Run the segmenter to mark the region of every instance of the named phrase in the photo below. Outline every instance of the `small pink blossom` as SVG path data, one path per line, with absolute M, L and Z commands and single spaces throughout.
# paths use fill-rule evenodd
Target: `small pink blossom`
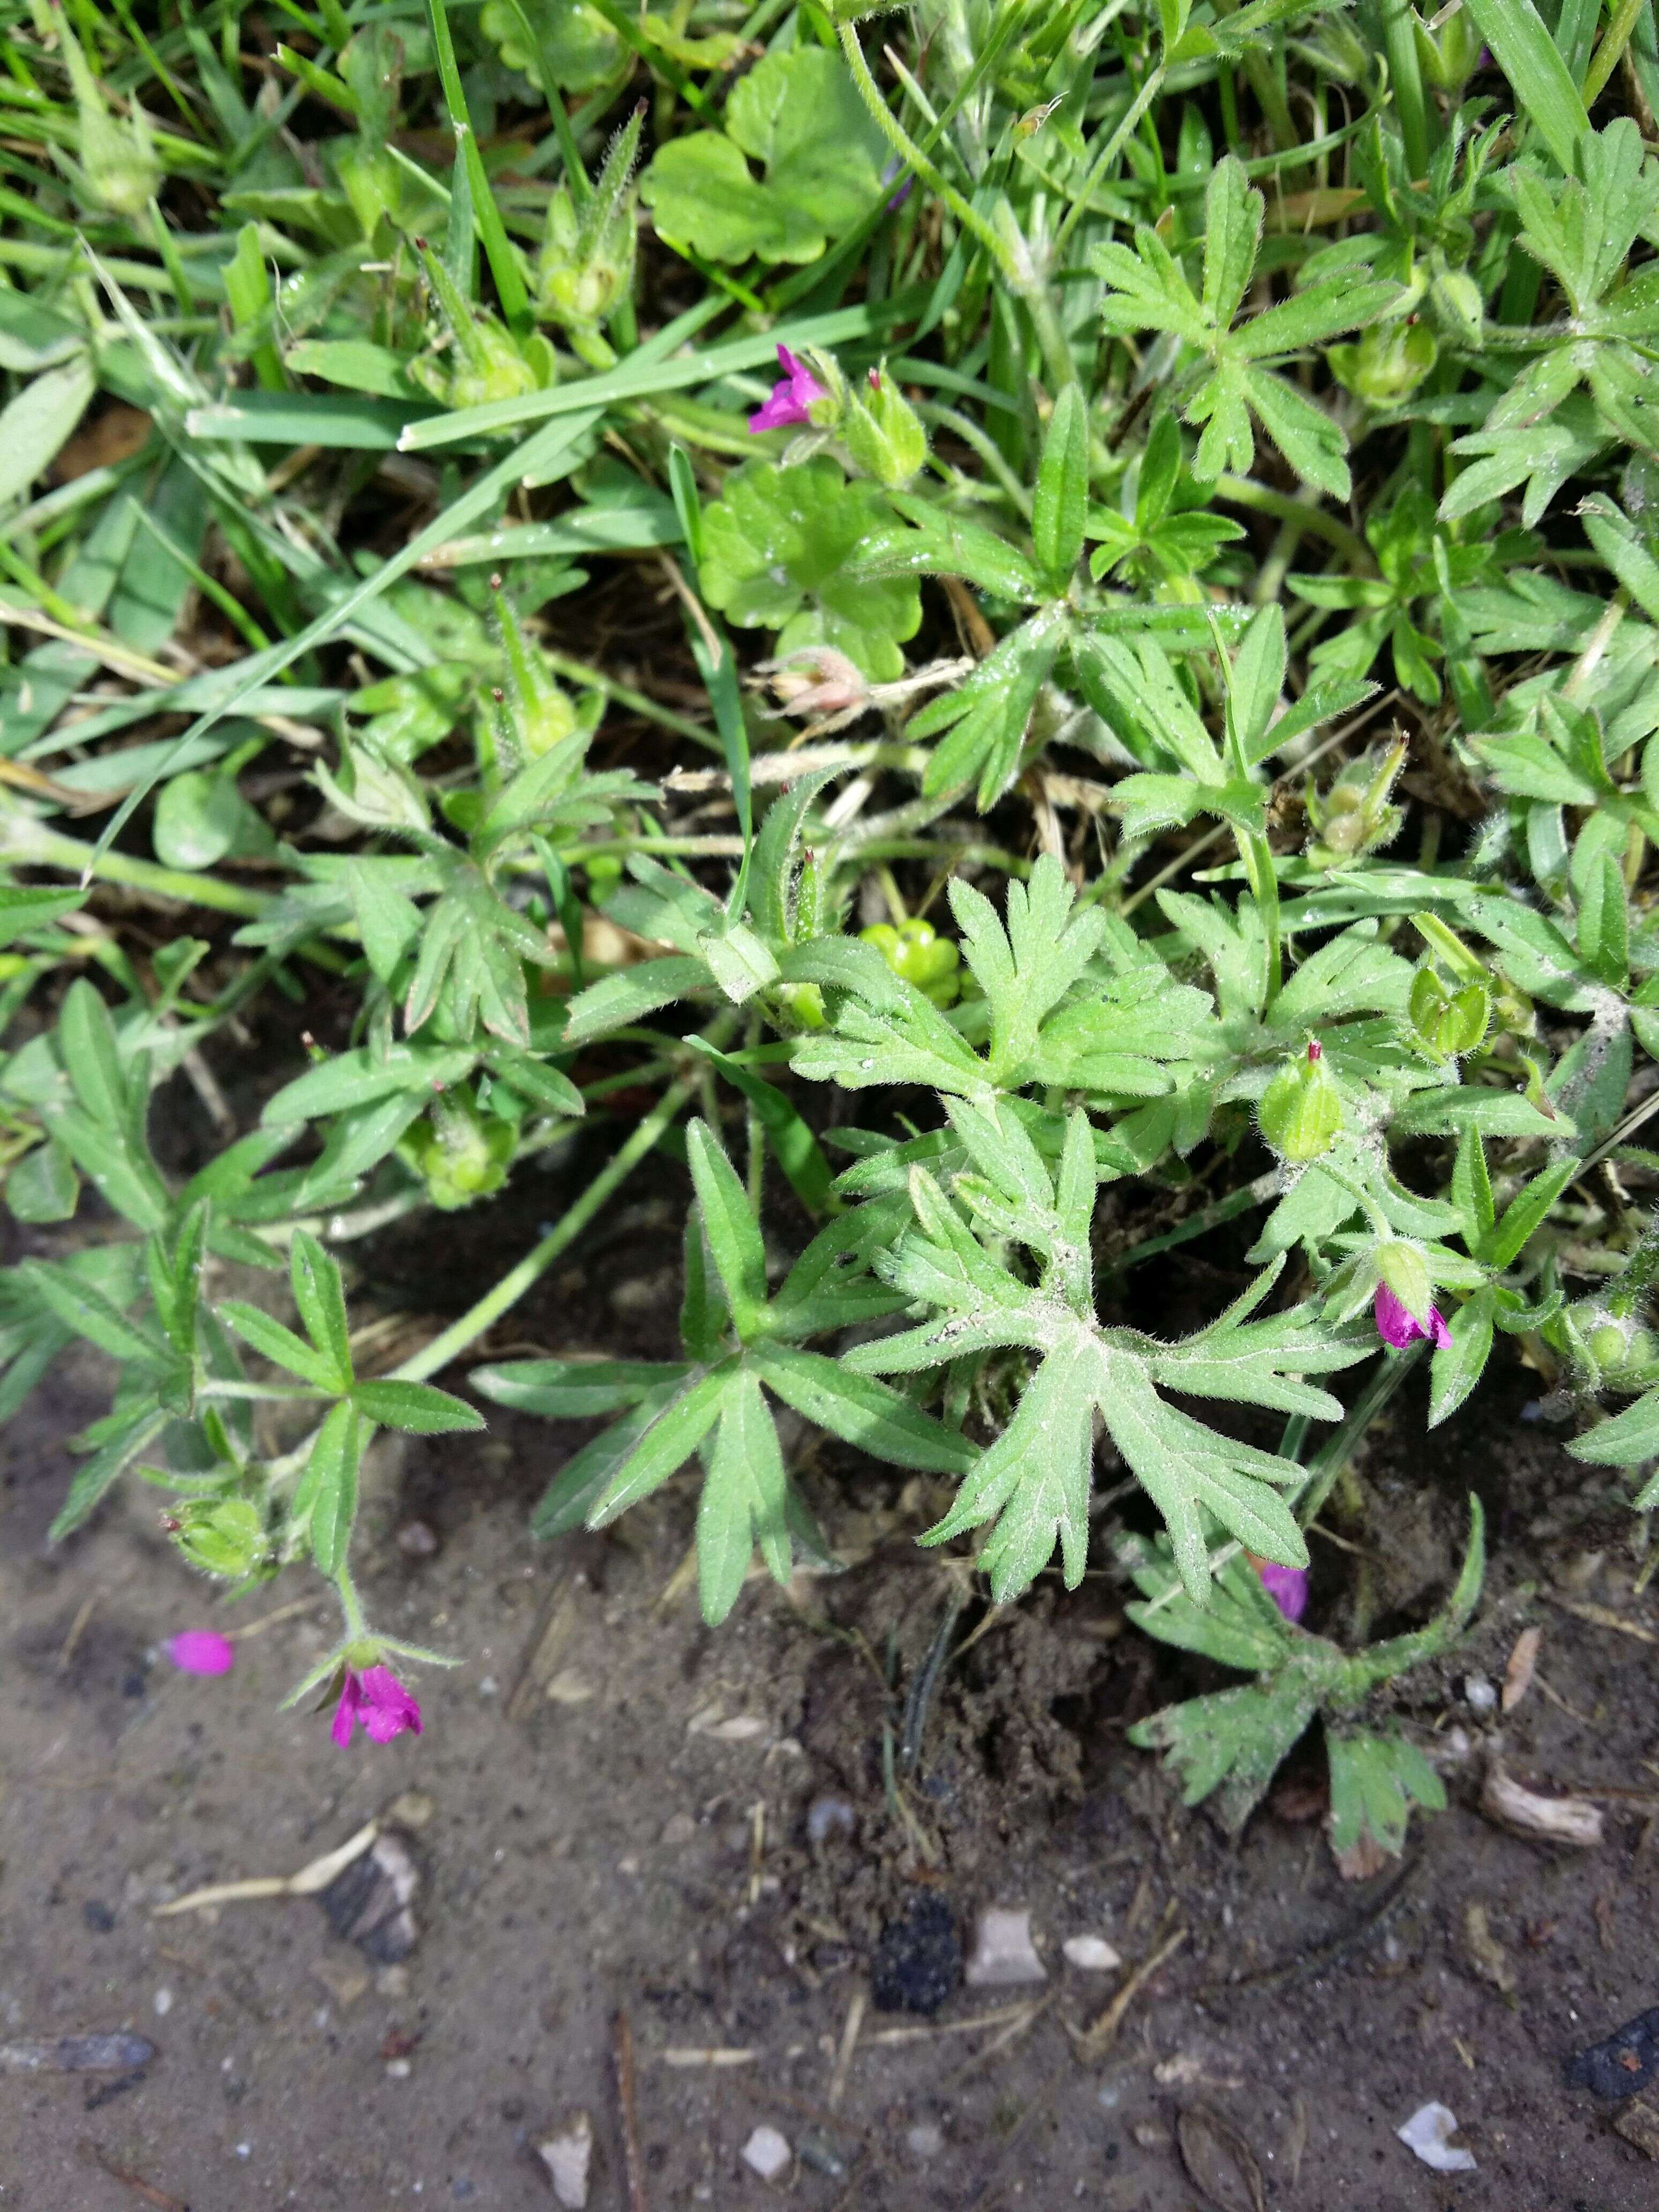
M 810 425 L 809 409 L 813 403 L 828 398 L 829 394 L 804 362 L 786 346 L 779 343 L 776 351 L 785 379 L 775 386 L 764 404 L 747 419 L 750 432 L 758 434 L 775 428 Z
M 385 1665 L 378 1665 L 362 1670 L 347 1669 L 331 1729 L 332 1740 L 342 1747 L 349 1746 L 359 1718 L 372 1741 L 386 1744 L 403 1732 L 422 1733 L 422 1723 L 419 1705 L 413 1695 Z
M 1310 1571 L 1263 1560 L 1257 1568 L 1263 1588 L 1287 1621 L 1298 1624 L 1305 1612 L 1309 1594 Z
M 184 1631 L 171 1638 L 166 1648 L 173 1664 L 183 1673 L 202 1676 L 220 1676 L 230 1672 L 235 1662 L 234 1647 L 228 1638 L 216 1632 L 204 1628 Z
M 1428 1338 L 1436 1349 L 1445 1347 L 1450 1341 L 1449 1328 L 1437 1308 L 1430 1307 L 1426 1323 L 1420 1323 L 1385 1282 L 1377 1283 L 1373 1307 L 1376 1328 L 1383 1341 L 1394 1349 L 1402 1349 L 1419 1339 Z

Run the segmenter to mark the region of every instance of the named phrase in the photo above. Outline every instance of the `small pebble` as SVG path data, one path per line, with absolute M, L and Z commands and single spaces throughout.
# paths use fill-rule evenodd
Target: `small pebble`
M 173 2001 L 173 1991 L 165 1986 L 155 1990 L 153 1999 L 153 2008 L 158 2016 L 164 2017 L 171 2011 Z
M 1421 2162 L 1442 2174 L 1476 2171 L 1477 2160 L 1468 2149 L 1451 2144 L 1450 2138 L 1458 2130 L 1455 2117 L 1447 2106 L 1436 2101 L 1422 2105 L 1395 2132 Z
M 908 2130 L 905 2140 L 908 2150 L 918 2161 L 926 2162 L 936 2158 L 944 2148 L 945 2139 L 940 2128 L 930 2123 L 922 2123 Z
M 787 2138 L 776 2129 L 763 2124 L 755 2128 L 742 2150 L 743 2160 L 762 2179 L 769 2182 L 778 2181 L 792 2163 L 792 2152 Z
M 830 1795 L 821 1795 L 812 1801 L 807 1812 L 807 1831 L 810 1842 L 821 1845 L 834 1837 L 851 1838 L 856 1832 L 857 1821 L 854 1808 L 846 1799 Z
M 593 2139 L 591 2118 L 586 2111 L 576 2113 L 563 2130 L 538 2145 L 538 2154 L 548 2169 L 556 2202 L 570 2212 L 580 2212 L 587 2203 Z
M 988 1908 L 982 1912 L 976 1925 L 975 1946 L 966 1968 L 965 1980 L 972 1987 L 1010 1986 L 1044 1982 L 1048 1977 L 1031 1941 L 1030 1909 Z
M 693 1815 L 683 1811 L 672 1815 L 663 1828 L 659 1842 L 672 1848 L 680 1848 L 694 1840 L 696 1834 L 696 1823 Z
M 85 1924 L 94 1933 L 109 1933 L 116 1925 L 116 1913 L 108 1905 L 99 1900 L 89 1900 L 82 1906 L 82 1917 Z
M 387 2077 L 393 2080 L 404 2080 L 409 2078 L 412 2072 L 410 2061 L 404 2057 L 387 2061 L 385 2070 Z
M 1062 1945 L 1063 1955 L 1071 1965 L 1080 1970 L 1089 1972 L 1105 1972 L 1119 1967 L 1122 1963 L 1121 1956 L 1110 1944 L 1097 1936 L 1083 1935 L 1068 1938 Z
M 1494 1711 L 1498 1704 L 1498 1692 L 1492 1682 L 1484 1675 L 1472 1674 L 1465 1678 L 1464 1691 L 1466 1701 L 1475 1714 L 1484 1716 Z
M 407 1558 L 416 1559 L 433 1557 L 438 1550 L 438 1538 L 429 1524 L 422 1520 L 411 1520 L 399 1528 L 395 1539 L 398 1549 Z

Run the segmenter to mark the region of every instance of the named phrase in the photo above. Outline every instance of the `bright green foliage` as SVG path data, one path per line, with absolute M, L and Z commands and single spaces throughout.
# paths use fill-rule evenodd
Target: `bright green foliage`
M 1268 364 L 1378 319 L 1397 304 L 1399 292 L 1389 283 L 1331 280 L 1313 285 L 1280 305 L 1239 323 L 1261 243 L 1265 200 L 1247 181 L 1241 163 L 1230 156 L 1217 166 L 1206 191 L 1201 288 L 1194 289 L 1181 264 L 1152 228 L 1138 228 L 1133 249 L 1115 243 L 1097 248 L 1094 266 L 1109 288 L 1103 311 L 1109 330 L 1127 334 L 1150 330 L 1169 331 L 1200 358 L 1195 386 L 1182 403 L 1185 419 L 1204 428 L 1192 465 L 1200 479 L 1212 479 L 1227 467 L 1248 472 L 1255 459 L 1254 416 L 1300 477 L 1337 499 L 1346 500 L 1351 488 L 1343 435 L 1335 422 Z
M 827 1563 L 827 1546 L 786 1467 L 769 1401 L 775 1398 L 848 1443 L 896 1465 L 940 1474 L 963 1474 L 974 1458 L 971 1446 L 887 1386 L 804 1346 L 808 1340 L 891 1313 L 901 1302 L 858 1268 L 892 1225 L 882 1209 L 872 1206 L 819 1232 L 774 1295 L 767 1291 L 764 1248 L 734 1170 L 704 1122 L 692 1121 L 686 1133 L 696 1202 L 688 1220 L 683 1362 L 589 1364 L 536 1359 L 477 1369 L 471 1380 L 492 1402 L 558 1419 L 620 1411 L 623 1418 L 568 1462 L 536 1509 L 532 1527 L 546 1537 L 583 1525 L 600 1527 L 655 1490 L 696 1454 L 705 1471 L 696 1524 L 699 1583 L 705 1619 L 722 1621 L 737 1601 L 756 1548 L 777 1582 L 787 1581 L 798 1545 L 808 1560 Z
M 641 1362 L 513 1361 L 479 1371 L 486 1397 L 561 1418 L 617 1417 L 555 1480 L 537 1529 L 605 1522 L 698 1462 L 695 1527 L 705 1612 L 730 1613 L 751 1570 L 830 1562 L 805 1499 L 812 1429 L 927 1479 L 927 1537 L 1006 1599 L 1047 1575 L 1118 1574 L 1115 1489 L 1132 1477 L 1168 1533 L 1134 1558 L 1146 1626 L 1254 1678 L 1145 1726 L 1236 1826 L 1298 1732 L 1324 1716 L 1337 1845 L 1397 1843 L 1434 1774 L 1382 1710 L 1388 1680 L 1449 1638 L 1474 1603 L 1479 1549 L 1441 1623 L 1355 1655 L 1285 1626 L 1235 1549 L 1293 1563 L 1338 1461 L 1363 1488 L 1364 1426 L 1410 1372 L 1397 1423 L 1479 1420 L 1480 1385 L 1510 1335 L 1584 1424 L 1571 1448 L 1648 1510 L 1659 1499 L 1651 1069 L 1659 1036 L 1659 453 L 1650 359 L 1659 339 L 1659 164 L 1642 137 L 1659 84 L 1648 13 L 1480 0 L 1436 18 L 1370 5 L 934 4 L 903 15 L 565 0 L 277 9 L 143 9 L 38 1 L 0 27 L 8 150 L 0 376 L 0 1179 L 33 1255 L 0 1273 L 0 1416 L 82 1342 L 111 1363 L 59 1530 L 128 1475 L 163 1490 L 181 1558 L 236 1593 L 307 1560 L 338 1593 L 343 1636 L 301 1689 L 398 1647 L 369 1629 L 350 1570 L 363 1448 L 377 1425 L 458 1431 L 477 1418 L 434 1386 L 567 1252 L 653 1150 L 683 1163 L 689 1234 L 680 1358 Z M 460 1212 L 503 1230 L 500 1279 L 388 1375 L 358 1310 L 358 1239 Z M 1371 1313 L 1384 1285 L 1434 1341 L 1383 1349 Z M 1146 1333 L 1192 1245 L 1181 1340 Z M 264 1270 L 271 1307 L 229 1296 L 222 1265 Z
M 878 203 L 885 147 L 836 56 L 811 46 L 764 58 L 734 88 L 726 107 L 723 131 L 701 131 L 672 140 L 654 155 L 641 180 L 641 191 L 661 235 L 715 260 L 738 264 L 757 256 L 768 262 L 811 262 Z
M 910 577 L 880 574 L 883 556 L 898 549 L 906 534 L 870 484 L 847 482 L 833 461 L 820 457 L 789 469 L 754 463 L 732 481 L 724 496 L 704 514 L 701 580 L 708 602 L 742 628 L 763 626 L 777 633 L 777 650 L 785 655 L 822 644 L 841 652 L 875 681 L 892 680 L 903 671 L 901 646 L 921 627 L 920 591 Z
M 1429 1759 L 1398 1728 L 1367 1723 L 1376 1692 L 1453 1646 L 1468 1624 L 1480 1595 L 1485 1564 L 1484 1516 L 1478 1498 L 1471 1497 L 1471 1536 L 1462 1571 L 1444 1609 L 1428 1626 L 1351 1654 L 1285 1620 L 1250 1565 L 1237 1558 L 1220 1572 L 1208 1606 L 1200 1608 L 1176 1576 L 1166 1547 L 1126 1541 L 1123 1556 L 1144 1598 L 1127 1607 L 1131 1619 L 1155 1638 L 1256 1676 L 1255 1683 L 1166 1708 L 1131 1729 L 1131 1741 L 1164 1752 L 1189 1806 L 1217 1795 L 1217 1814 L 1226 1830 L 1237 1834 L 1265 1794 L 1273 1774 L 1317 1715 L 1323 1722 L 1330 1771 L 1330 1844 L 1340 1856 L 1367 1840 L 1391 1855 L 1401 1851 L 1412 1805 L 1443 1810 L 1445 1791 Z

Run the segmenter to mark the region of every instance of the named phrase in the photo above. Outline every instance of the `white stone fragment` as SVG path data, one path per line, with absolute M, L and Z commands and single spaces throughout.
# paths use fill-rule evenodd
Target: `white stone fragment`
M 1468 2149 L 1451 2145 L 1449 2139 L 1456 2131 L 1458 2124 L 1453 2112 L 1443 2104 L 1431 2101 L 1420 2106 L 1396 2132 L 1399 2138 L 1410 2148 L 1419 2160 L 1440 2173 L 1469 2172 L 1477 2170 L 1477 2160 Z
M 1030 1910 L 988 1908 L 981 1914 L 976 1926 L 974 1952 L 966 1966 L 965 1979 L 971 1987 L 994 1987 L 1041 1983 L 1047 1979 L 1046 1971 L 1032 1944 Z
M 793 2154 L 787 2138 L 778 2130 L 763 2124 L 756 2127 L 743 2148 L 741 2154 L 744 2162 L 765 2181 L 775 2182 L 781 2179 L 791 2165 Z
M 1118 1968 L 1122 1963 L 1121 1956 L 1109 1942 L 1098 1936 L 1081 1935 L 1066 1939 L 1062 1947 L 1063 1956 L 1073 1966 L 1085 1972 L 1105 1972 Z
M 538 2154 L 548 2169 L 556 2201 L 568 2212 L 581 2212 L 587 2203 L 593 2139 L 591 2118 L 586 2111 L 577 2112 L 562 2130 L 538 2145 Z

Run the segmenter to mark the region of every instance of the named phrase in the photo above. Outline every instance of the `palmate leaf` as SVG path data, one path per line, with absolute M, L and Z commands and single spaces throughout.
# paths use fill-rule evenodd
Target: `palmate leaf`
M 1411 1803 L 1443 1809 L 1444 1793 L 1428 1759 L 1396 1731 L 1383 1736 L 1366 1729 L 1358 1717 L 1371 1691 L 1446 1650 L 1466 1626 L 1478 1599 L 1484 1568 L 1484 1519 L 1478 1498 L 1471 1498 L 1471 1537 L 1458 1580 L 1443 1611 L 1424 1628 L 1351 1655 L 1281 1618 L 1251 1565 L 1236 1558 L 1221 1571 L 1209 1606 L 1199 1607 L 1177 1577 L 1167 1547 L 1129 1537 L 1120 1551 L 1144 1597 L 1126 1608 L 1136 1625 L 1158 1639 L 1258 1675 L 1255 1684 L 1186 1701 L 1154 1714 L 1129 1730 L 1132 1743 L 1164 1751 L 1190 1806 L 1218 1791 L 1217 1814 L 1236 1834 L 1265 1793 L 1274 1772 L 1317 1712 L 1324 1715 L 1331 1776 L 1331 1846 L 1340 1854 L 1367 1835 L 1392 1854 L 1401 1850 Z
M 1192 466 L 1194 477 L 1209 482 L 1227 470 L 1248 475 L 1255 459 L 1254 416 L 1299 477 L 1340 501 L 1351 494 L 1346 436 L 1338 422 L 1266 364 L 1378 320 L 1400 298 L 1400 288 L 1389 283 L 1332 279 L 1313 284 L 1235 329 L 1233 324 L 1253 274 L 1264 222 L 1264 196 L 1249 185 L 1243 163 L 1231 155 L 1214 169 L 1206 192 L 1202 297 L 1194 293 L 1181 264 L 1154 229 L 1137 228 L 1133 249 L 1117 242 L 1097 247 L 1092 265 L 1109 288 L 1102 312 L 1108 331 L 1127 335 L 1151 329 L 1170 331 L 1209 362 L 1182 409 L 1188 421 L 1204 426 Z
M 1447 1801 L 1443 1783 L 1425 1754 L 1401 1734 L 1381 1735 L 1362 1730 L 1352 1732 L 1328 1724 L 1325 1734 L 1330 1774 L 1330 1846 L 1339 1856 L 1369 1839 L 1393 1856 L 1403 1850 L 1407 1822 L 1413 1802 L 1430 1811 L 1444 1810 Z
M 1252 1324 L 1246 1303 L 1186 1346 L 1162 1346 L 1133 1330 L 1102 1328 L 1094 1317 L 1085 1258 L 1094 1187 L 1093 1146 L 1085 1116 L 1073 1115 L 1057 1177 L 1041 1159 L 1006 1103 L 992 1111 L 953 1107 L 951 1116 L 982 1182 L 957 1178 L 957 1195 L 993 1236 L 1023 1244 L 1043 1261 L 1042 1281 L 1033 1285 L 991 1254 L 924 1169 L 913 1169 L 909 1188 L 918 1225 L 875 1262 L 879 1274 L 933 1317 L 908 1330 L 854 1347 L 843 1364 L 863 1375 L 924 1371 L 992 1348 L 1042 1354 L 1009 1426 L 978 1462 L 951 1510 L 925 1540 L 942 1541 L 995 1519 L 998 1527 L 981 1553 L 998 1602 L 1018 1594 L 1046 1566 L 1058 1542 L 1068 1587 L 1083 1573 L 1096 1417 L 1164 1518 L 1180 1578 L 1197 1603 L 1208 1591 L 1210 1529 L 1221 1527 L 1256 1553 L 1292 1566 L 1306 1565 L 1306 1547 L 1279 1490 L 1303 1479 L 1295 1463 L 1224 1437 L 1165 1402 L 1156 1386 L 1167 1372 L 1176 1388 L 1243 1397 L 1296 1410 L 1332 1414 L 1336 1403 L 1300 1377 L 1347 1364 L 1363 1354 L 1363 1332 L 1332 1336 L 1307 1309 Z
M 1217 1811 L 1226 1831 L 1237 1834 L 1262 1797 L 1277 1769 L 1303 1735 L 1317 1710 L 1317 1699 L 1310 1684 L 1292 1674 L 1271 1677 L 1261 1686 L 1240 1686 L 1167 1707 L 1131 1728 L 1128 1740 L 1140 1748 L 1161 1750 L 1181 1783 L 1184 1804 L 1192 1807 L 1220 1790 Z

